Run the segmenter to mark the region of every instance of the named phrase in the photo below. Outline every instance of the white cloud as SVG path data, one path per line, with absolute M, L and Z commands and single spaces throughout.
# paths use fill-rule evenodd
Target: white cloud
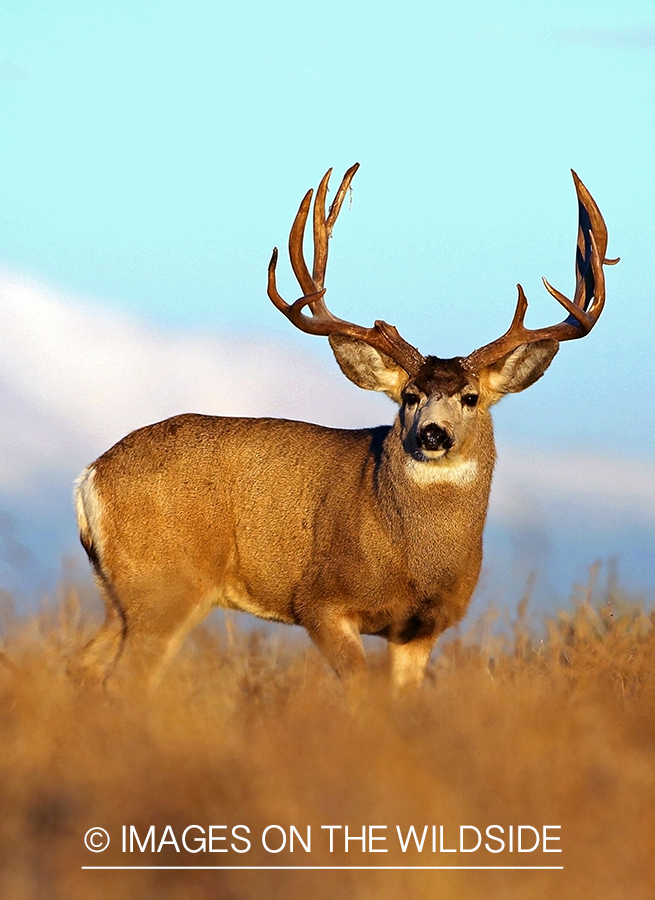
M 335 365 L 329 369 L 313 357 L 310 345 L 306 356 L 290 346 L 264 340 L 167 332 L 107 309 L 73 301 L 39 285 L 5 273 L 0 273 L 0 413 L 4 425 L 0 431 L 0 490 L 9 491 L 23 490 L 49 470 L 70 475 L 134 428 L 183 412 L 249 416 L 266 415 L 305 419 L 349 428 L 389 421 L 394 411 L 387 399 L 363 393 L 345 380 Z
M 358 390 L 347 382 L 335 366 L 317 362 L 310 338 L 306 356 L 293 347 L 264 340 L 168 332 L 101 307 L 72 300 L 34 283 L 0 272 L 0 463 L 0 491 L 16 494 L 41 486 L 46 478 L 61 484 L 130 430 L 177 413 L 191 411 L 214 414 L 284 416 L 346 427 L 361 427 L 391 420 L 393 408 L 385 398 Z M 492 516 L 501 522 L 527 525 L 543 506 L 554 504 L 613 523 L 617 517 L 637 518 L 649 528 L 655 526 L 655 463 L 553 451 L 527 451 L 501 446 L 491 505 Z
M 594 517 L 590 522 L 591 527 L 621 528 L 626 519 L 655 528 L 655 463 L 636 459 L 594 456 L 588 453 L 527 451 L 506 447 L 500 450 L 493 490 L 492 510 L 500 520 L 529 520 L 531 507 L 543 504 L 566 507 Z

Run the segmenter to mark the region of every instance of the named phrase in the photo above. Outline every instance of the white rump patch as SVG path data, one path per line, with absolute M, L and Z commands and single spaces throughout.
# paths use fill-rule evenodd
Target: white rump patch
M 94 466 L 88 466 L 75 481 L 74 492 L 74 502 L 80 535 L 89 546 L 93 546 L 99 559 L 101 559 L 101 527 L 102 507 L 94 486 L 95 472 Z
M 409 458 L 406 464 L 407 476 L 414 482 L 422 486 L 427 486 L 442 483 L 464 486 L 473 482 L 478 474 L 478 460 L 472 459 L 452 463 L 440 462 L 422 462 Z

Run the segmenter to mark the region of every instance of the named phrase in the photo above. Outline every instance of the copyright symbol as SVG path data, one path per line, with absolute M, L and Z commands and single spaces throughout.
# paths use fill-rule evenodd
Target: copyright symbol
M 87 831 L 84 838 L 84 842 L 87 849 L 93 852 L 102 852 L 108 848 L 110 841 L 110 837 L 108 833 L 105 829 L 98 827 L 94 827 Z

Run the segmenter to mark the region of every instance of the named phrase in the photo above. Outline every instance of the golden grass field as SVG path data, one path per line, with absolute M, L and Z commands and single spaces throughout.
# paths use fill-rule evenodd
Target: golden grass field
M 5 608 L 0 675 L 0 897 L 7 900 L 211 900 L 247 898 L 417 898 L 506 898 L 645 899 L 655 896 L 655 618 L 646 602 L 627 601 L 612 584 L 594 593 L 580 589 L 569 608 L 529 629 L 523 603 L 510 626 L 498 633 L 490 615 L 451 634 L 433 658 L 427 683 L 415 703 L 392 703 L 385 692 L 383 644 L 370 641 L 372 688 L 357 710 L 344 702 L 337 682 L 301 632 L 286 628 L 256 630 L 229 616 L 192 634 L 156 691 L 146 695 L 135 685 L 119 694 L 78 689 L 66 673 L 67 662 L 97 625 L 97 600 L 80 602 L 78 589 L 65 586 L 47 611 L 25 619 Z M 561 826 L 560 853 L 526 852 L 432 852 L 432 826 L 444 826 L 444 848 L 456 847 L 460 825 L 486 826 Z M 110 871 L 81 869 L 88 865 L 321 866 L 562 865 L 564 869 L 523 871 L 283 870 Z M 179 842 L 188 825 L 224 827 L 226 853 L 176 851 L 170 833 Z M 293 852 L 268 853 L 261 845 L 262 830 L 272 824 L 313 836 L 309 854 L 296 840 Z M 152 824 L 157 845 L 170 827 L 161 851 L 121 852 L 122 826 L 134 826 L 142 842 Z M 361 840 L 343 851 L 344 826 L 352 835 L 371 825 L 388 827 L 373 832 L 388 853 L 361 852 Z M 111 835 L 110 849 L 93 854 L 83 846 L 86 831 L 100 825 Z M 428 835 L 423 851 L 399 849 L 396 825 L 404 835 L 411 824 Z M 230 848 L 232 826 L 248 825 L 251 849 L 241 855 Z M 341 825 L 331 854 L 324 825 Z M 282 833 L 273 828 L 269 844 L 277 848 Z

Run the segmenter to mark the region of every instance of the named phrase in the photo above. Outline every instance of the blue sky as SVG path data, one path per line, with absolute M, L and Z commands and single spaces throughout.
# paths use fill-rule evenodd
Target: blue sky
M 95 320 L 109 343 L 132 329 L 157 336 L 158 345 L 219 335 L 223 341 L 268 342 L 303 357 L 304 370 L 332 371 L 325 343 L 294 332 L 265 297 L 265 274 L 271 247 L 282 246 L 302 193 L 334 165 L 335 180 L 357 159 L 352 208 L 344 208 L 331 247 L 328 302 L 338 315 L 369 325 L 375 317 L 393 322 L 426 353 L 448 356 L 466 352 L 498 336 L 509 324 L 519 280 L 530 298 L 528 323 L 536 326 L 558 320 L 559 308 L 541 286 L 541 274 L 565 293 L 572 293 L 577 206 L 569 169 L 573 166 L 596 198 L 609 226 L 609 254 L 623 257 L 620 266 L 608 271 L 608 305 L 595 332 L 583 341 L 564 346 L 543 382 L 497 409 L 498 443 L 540 457 L 612 461 L 648 480 L 654 464 L 655 12 L 651 2 L 5 2 L 0 10 L 0 267 L 8 285 L 29 278 L 35 293 L 69 305 L 82 342 Z M 71 436 L 69 469 L 62 436 L 61 466 L 45 464 L 49 449 L 19 484 L 32 485 L 29 516 L 17 490 L 6 488 L 4 507 L 37 557 L 42 546 L 43 521 L 50 515 L 54 535 L 71 511 L 39 513 L 39 494 L 44 485 L 60 485 L 61 498 L 83 447 L 93 458 L 123 432 L 158 417 L 161 407 L 142 398 L 138 421 L 108 413 L 107 435 L 88 426 L 86 443 Z M 87 357 L 72 348 L 43 375 L 43 393 L 29 395 L 43 421 L 54 422 L 51 395 L 75 358 Z M 213 395 L 197 384 L 198 404 L 222 412 L 236 394 L 226 370 Z M 20 418 L 25 385 L 6 362 L 5 391 L 14 391 L 5 408 L 22 421 L 22 434 L 35 427 Z M 360 408 L 379 421 L 382 408 L 375 397 L 339 400 L 346 424 L 355 424 Z M 329 421 L 320 407 L 338 395 L 317 389 L 299 405 L 299 415 Z M 257 366 L 239 374 L 237 396 L 257 391 L 247 380 L 274 380 L 277 374 Z M 85 391 L 78 372 L 80 402 L 76 420 L 96 416 L 97 394 Z M 602 552 L 634 546 L 634 527 L 611 533 Z M 118 377 L 97 348 L 97 391 Z M 37 329 L 42 343 L 34 360 L 46 358 L 57 328 Z M 4 335 L 19 333 L 30 346 L 30 317 Z M 639 547 L 653 541 L 652 520 L 640 530 Z M 298 292 L 282 263 L 282 285 L 287 296 Z M 168 396 L 195 407 L 193 390 Z M 68 537 L 50 541 L 57 553 L 68 548 Z M 34 316 L 49 316 L 34 298 Z M 159 378 L 155 353 L 149 377 Z

